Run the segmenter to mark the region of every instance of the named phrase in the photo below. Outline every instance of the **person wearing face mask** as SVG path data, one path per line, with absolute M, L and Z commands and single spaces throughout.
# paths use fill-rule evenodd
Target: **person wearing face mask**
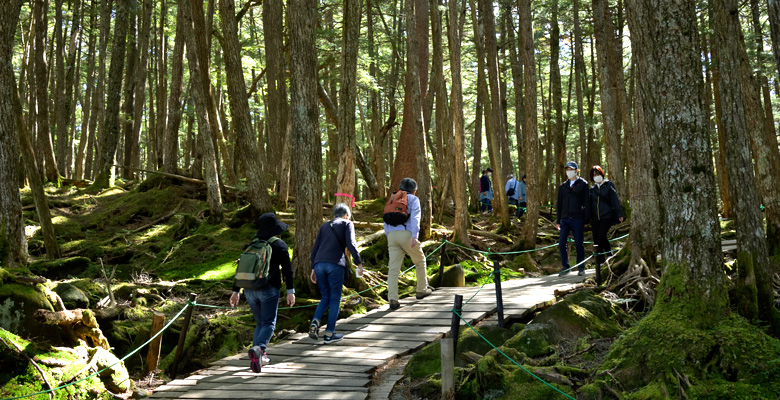
M 590 205 L 592 218 L 591 227 L 593 234 L 594 242 L 597 246 L 597 254 L 596 259 L 598 264 L 604 264 L 606 253 L 611 253 L 611 245 L 607 238 L 607 234 L 611 226 L 617 222 L 623 222 L 624 218 L 623 210 L 619 200 L 618 194 L 614 183 L 606 179 L 604 172 L 601 166 L 595 164 L 590 171 L 590 179 L 594 184 L 590 191 Z
M 483 174 L 480 179 L 480 191 L 479 200 L 481 204 L 480 211 L 482 213 L 492 213 L 493 210 L 492 205 L 492 200 L 494 196 L 491 182 L 490 177 L 493 171 L 490 167 L 485 170 L 483 170 Z
M 559 248 L 562 265 L 562 270 L 558 276 L 568 275 L 570 267 L 567 242 L 569 234 L 573 233 L 577 255 L 577 264 L 580 264 L 578 275 L 584 276 L 584 265 L 581 264 L 585 257 L 584 240 L 584 234 L 585 224 L 590 221 L 589 190 L 588 183 L 582 178 L 578 176 L 579 168 L 573 160 L 565 165 L 566 174 L 568 179 L 559 186 L 556 205 L 557 219 L 557 227 L 560 231 L 559 242 Z

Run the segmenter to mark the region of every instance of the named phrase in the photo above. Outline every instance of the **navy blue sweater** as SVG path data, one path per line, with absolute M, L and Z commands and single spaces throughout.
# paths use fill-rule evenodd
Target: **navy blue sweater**
M 357 248 L 355 237 L 354 224 L 350 220 L 339 218 L 338 219 L 324 223 L 320 228 L 313 246 L 311 256 L 311 263 L 312 269 L 315 263 L 325 262 L 331 263 L 346 267 L 345 245 L 349 250 L 353 257 L 354 264 L 363 264 Z

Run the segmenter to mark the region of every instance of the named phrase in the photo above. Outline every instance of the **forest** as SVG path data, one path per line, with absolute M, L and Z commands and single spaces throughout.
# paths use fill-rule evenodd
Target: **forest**
M 202 302 L 227 306 L 237 256 L 253 235 L 256 217 L 269 211 L 291 226 L 282 238 L 289 243 L 299 304 L 317 304 L 317 286 L 308 279 L 313 241 L 336 202 L 350 204 L 367 275 L 348 279 L 343 290 L 361 300 L 344 306 L 344 316 L 387 305 L 387 240 L 382 233 L 382 208 L 403 177 L 415 178 L 422 211 L 420 237 L 426 256 L 444 240 L 454 244 L 428 262 L 429 276 L 456 263 L 465 267 L 467 285 L 479 285 L 479 273 L 494 261 L 519 277 L 558 273 L 558 250 L 535 251 L 558 241 L 555 200 L 569 161 L 575 161 L 586 181 L 592 166 L 601 165 L 616 189 L 627 218 L 609 231 L 620 250 L 599 267 L 608 283 L 584 285 L 621 309 L 621 333 L 602 346 L 580 342 L 582 353 L 597 352 L 567 388 L 576 398 L 779 398 L 780 351 L 780 196 L 772 171 L 780 171 L 780 0 L 496 0 L 1 0 L 0 7 L 0 335 L 0 398 L 14 398 L 75 381 L 97 364 L 106 365 L 150 338 L 149 325 L 157 312 L 172 317 L 192 291 Z M 181 373 L 190 373 L 212 361 L 243 350 L 252 337 L 252 314 L 246 312 L 200 309 Z M 140 354 L 116 370 L 133 381 L 92 377 L 50 395 L 57 398 L 109 398 L 158 385 L 175 376 L 174 349 L 181 324 L 173 324 L 173 334 L 162 337 L 159 366 L 145 366 Z M 527 183 L 527 202 L 519 219 L 504 189 L 510 174 Z M 276 336 L 307 330 L 310 312 L 293 310 L 280 319 Z M 492 213 L 480 213 L 480 175 L 490 167 L 495 194 Z M 490 397 L 478 386 L 485 383 L 476 372 L 463 378 L 461 398 Z M 527 364 L 575 369 L 565 357 L 521 355 Z M 401 295 L 414 294 L 414 273 L 401 277 Z M 532 253 L 489 259 L 470 250 Z M 736 250 L 721 251 L 729 240 L 736 240 Z

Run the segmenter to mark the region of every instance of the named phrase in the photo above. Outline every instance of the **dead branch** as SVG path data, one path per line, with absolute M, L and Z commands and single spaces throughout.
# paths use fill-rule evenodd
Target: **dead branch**
M 48 280 L 47 279 L 42 277 L 37 276 L 35 277 L 19 277 L 13 278 L 18 282 L 23 283 L 40 284 L 44 283 Z
M 490 232 L 478 230 L 470 229 L 469 228 L 468 233 L 472 235 L 488 238 L 497 241 L 509 244 L 513 243 L 509 238 Z
M 142 172 L 164 176 L 181 180 L 187 182 L 205 185 L 206 181 L 175 174 L 167 173 L 159 171 L 148 170 L 126 166 L 118 165 L 113 165 L 113 167 L 127 169 L 139 172 Z M 228 189 L 235 191 L 240 190 L 235 187 L 224 185 L 223 186 Z
M 158 224 L 169 219 L 175 215 L 179 210 L 183 204 L 182 200 L 173 211 L 155 220 L 136 229 L 131 231 L 132 233 L 136 233 L 144 230 L 150 227 Z
M 105 312 L 101 313 L 97 311 L 79 309 L 53 312 L 46 310 L 40 309 L 35 311 L 34 317 L 37 322 L 46 325 L 57 325 L 63 327 L 68 335 L 75 341 L 84 341 L 92 347 L 102 347 L 107 350 L 111 348 L 108 341 L 100 329 L 97 320 L 99 314 L 102 318 L 106 316 Z
M 111 287 L 111 283 L 114 276 L 116 269 L 116 265 L 113 270 L 110 279 L 107 275 L 103 262 L 102 258 L 99 258 L 102 272 L 104 277 L 106 281 L 106 286 L 108 294 L 110 300 L 109 305 L 111 307 L 115 307 L 116 303 L 114 295 Z

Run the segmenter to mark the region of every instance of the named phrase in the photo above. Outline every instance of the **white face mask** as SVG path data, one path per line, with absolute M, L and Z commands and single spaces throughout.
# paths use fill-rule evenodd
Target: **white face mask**
M 576 175 L 576 170 L 567 170 L 566 173 L 567 177 L 570 179 L 574 178 Z
M 488 178 L 489 177 L 492 176 L 492 173 L 487 173 Z
M 600 175 L 595 175 L 593 179 L 595 183 L 599 184 L 603 182 L 604 178 L 604 177 Z

